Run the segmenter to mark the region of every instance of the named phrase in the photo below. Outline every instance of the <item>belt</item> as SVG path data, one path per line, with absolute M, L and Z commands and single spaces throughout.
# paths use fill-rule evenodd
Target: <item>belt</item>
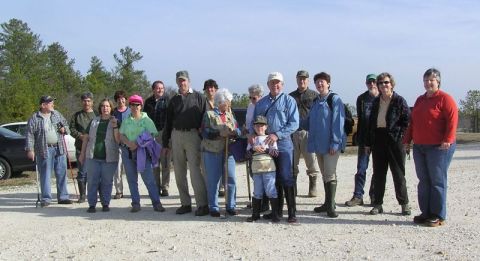
M 58 147 L 58 144 L 56 143 L 54 144 L 47 144 L 47 147 Z

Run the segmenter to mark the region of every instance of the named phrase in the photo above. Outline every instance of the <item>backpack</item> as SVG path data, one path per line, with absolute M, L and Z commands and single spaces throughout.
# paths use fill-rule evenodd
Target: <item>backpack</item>
M 353 132 L 354 121 L 353 116 L 347 105 L 344 104 L 344 112 L 345 116 L 344 123 L 344 131 L 347 136 Z M 333 100 L 333 96 L 338 94 L 332 92 L 332 93 L 329 94 L 327 98 L 327 103 L 331 111 L 333 110 L 332 104 Z

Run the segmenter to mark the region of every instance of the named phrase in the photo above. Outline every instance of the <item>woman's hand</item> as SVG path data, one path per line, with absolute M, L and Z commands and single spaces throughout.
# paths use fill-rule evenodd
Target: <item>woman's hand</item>
M 446 142 L 442 142 L 440 146 L 440 149 L 443 150 L 448 150 L 450 148 L 451 144 L 451 143 Z

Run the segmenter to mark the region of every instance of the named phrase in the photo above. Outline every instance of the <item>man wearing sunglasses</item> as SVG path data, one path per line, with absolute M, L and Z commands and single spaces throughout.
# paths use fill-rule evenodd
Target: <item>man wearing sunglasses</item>
M 376 81 L 376 74 L 368 74 L 366 77 L 366 85 L 368 90 L 358 96 L 356 103 L 357 115 L 358 119 L 356 141 L 358 145 L 357 167 L 357 171 L 355 175 L 355 186 L 353 196 L 350 200 L 345 202 L 346 206 L 350 207 L 364 204 L 363 200 L 364 188 L 366 181 L 366 172 L 369 162 L 370 152 L 367 153 L 365 149 L 365 145 L 367 134 L 368 123 L 370 116 L 373 101 L 379 94 Z M 373 179 L 372 179 L 369 192 L 370 199 L 372 203 L 374 198 L 373 191 Z
M 316 183 L 319 170 L 317 166 L 315 153 L 308 153 L 307 148 L 308 132 L 300 127 L 297 131 L 293 133 L 292 138 L 294 149 L 293 173 L 295 182 L 295 196 L 297 193 L 297 177 L 299 172 L 298 163 L 299 165 L 300 156 L 303 155 L 307 170 L 307 174 L 309 178 L 309 188 L 308 197 L 316 197 L 317 195 Z M 306 70 L 301 70 L 296 73 L 297 89 L 289 94 L 291 96 L 296 100 L 300 118 L 300 122 L 306 118 L 312 106 L 314 99 L 318 97 L 318 93 L 308 88 L 309 82 L 309 74 Z

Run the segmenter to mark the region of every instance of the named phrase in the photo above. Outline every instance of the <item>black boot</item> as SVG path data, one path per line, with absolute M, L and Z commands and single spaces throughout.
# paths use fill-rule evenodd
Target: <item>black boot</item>
M 294 193 L 296 197 L 297 195 L 297 190 L 298 192 L 297 185 L 297 175 L 292 176 L 294 177 Z
M 327 208 L 327 216 L 333 218 L 339 217 L 335 210 L 336 206 L 335 201 L 335 195 L 336 193 L 337 181 L 335 180 L 327 183 L 328 191 L 329 197 L 328 195 Z
M 328 211 L 327 210 L 327 205 L 329 192 L 328 194 L 328 188 L 327 183 L 323 183 L 324 185 L 325 198 L 324 201 L 323 205 L 314 208 L 314 212 L 319 213 Z
M 278 216 L 278 198 L 270 198 L 270 202 L 272 210 L 272 214 L 271 218 L 272 222 L 276 223 L 280 221 L 279 217 Z
M 262 202 L 262 199 L 260 199 L 252 198 L 252 216 L 248 218 L 247 217 L 247 222 L 252 222 L 257 220 L 260 219 L 260 210 Z
M 287 202 L 288 214 L 288 222 L 291 223 L 295 223 L 297 222 L 296 215 L 296 205 L 295 190 L 293 186 L 291 187 L 285 187 L 285 191 L 286 193 L 285 197 Z
M 282 186 L 276 186 L 277 192 L 278 206 L 277 210 L 277 214 L 278 218 L 282 218 L 283 216 L 284 197 L 284 193 L 283 188 Z M 264 214 L 263 217 L 265 219 L 272 219 L 272 213 L 267 213 L 269 214 Z M 273 213 L 273 208 L 272 211 Z
M 317 181 L 317 176 L 309 176 L 309 188 L 308 197 L 317 197 L 317 189 L 316 185 Z
M 264 192 L 263 197 L 261 200 L 261 205 L 260 212 L 265 212 L 269 210 L 269 199 L 265 193 Z
M 78 199 L 77 203 L 84 203 L 86 198 L 86 183 L 80 180 L 78 180 L 79 195 L 79 199 Z

